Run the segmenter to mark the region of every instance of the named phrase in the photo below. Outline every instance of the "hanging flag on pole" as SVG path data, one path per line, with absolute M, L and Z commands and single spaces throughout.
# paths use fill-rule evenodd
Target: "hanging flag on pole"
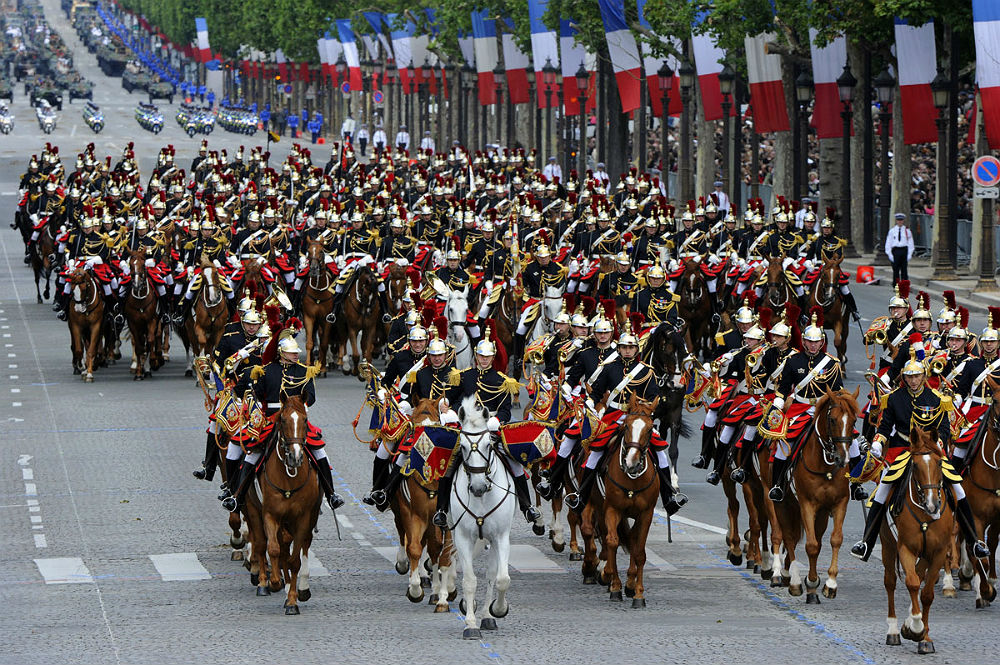
M 471 13 L 474 46 L 475 62 L 478 78 L 478 94 L 480 105 L 491 105 L 496 103 L 496 92 L 493 71 L 498 63 L 495 20 L 487 18 L 488 12 L 485 10 Z
M 715 44 L 708 33 L 692 35 L 692 46 L 702 103 L 704 117 L 706 121 L 722 120 L 722 97 L 718 75 L 724 67 L 722 63 L 725 57 L 725 52 Z M 699 25 L 708 19 L 709 12 L 705 10 L 698 13 L 695 19 L 695 25 Z
M 560 66 L 558 45 L 555 31 L 549 30 L 542 20 L 548 6 L 548 0 L 529 0 L 528 5 L 531 35 L 532 54 L 535 76 L 538 108 L 548 108 L 548 96 L 542 84 L 543 76 L 542 71 L 548 61 L 557 70 Z M 557 104 L 557 97 L 553 94 L 553 104 Z
M 765 133 L 790 131 L 790 127 L 782 79 L 782 73 L 780 56 L 766 53 L 766 44 L 777 37 L 772 33 L 762 33 L 754 37 L 746 35 L 744 40 L 747 59 L 750 94 L 750 104 L 752 108 L 754 125 L 757 133 Z
M 350 19 L 337 19 L 336 23 L 344 56 L 349 72 L 349 83 L 351 91 L 361 91 L 363 87 L 359 53 L 353 30 L 352 31 Z
M 286 82 L 289 81 L 289 72 L 286 58 L 281 48 L 275 50 L 275 61 L 278 66 L 279 74 L 282 80 Z
M 818 139 L 833 138 L 841 138 L 843 134 L 843 122 L 840 116 L 842 105 L 836 80 L 842 73 L 847 61 L 846 41 L 843 35 L 839 36 L 822 48 L 815 47 L 817 30 L 811 28 L 809 32 L 814 84 L 814 100 L 812 125 L 816 128 Z
M 467 64 L 471 66 L 475 64 L 474 41 L 472 34 L 463 31 L 459 31 L 458 38 L 459 47 L 463 57 L 464 64 Z
M 652 55 L 652 46 L 647 42 L 643 41 L 640 46 L 642 52 L 644 73 L 652 111 L 655 116 L 662 116 L 662 94 L 658 86 L 658 72 L 665 60 L 673 75 L 669 93 L 669 116 L 679 116 L 683 108 L 679 90 L 679 71 L 680 65 L 676 57 L 672 54 L 664 58 L 659 58 Z M 652 32 L 652 27 L 644 15 L 644 8 L 647 0 L 637 0 L 639 22 L 642 27 Z M 682 46 L 679 39 L 672 37 L 668 39 L 656 34 L 661 43 L 668 44 L 677 52 L 682 52 Z
M 640 104 L 641 62 L 636 42 L 626 22 L 624 11 L 624 0 L 599 0 L 600 11 L 605 31 L 610 56 L 616 80 L 623 112 L 627 113 L 637 108 Z
M 527 75 L 527 69 L 530 64 L 529 58 L 515 43 L 512 33 L 514 29 L 513 21 L 508 18 L 504 18 L 506 29 L 501 38 L 506 75 L 506 85 L 509 97 L 511 103 L 516 104 L 528 103 L 530 100 Z
M 994 0 L 972 0 L 976 54 L 976 77 L 981 96 L 983 119 L 990 149 L 1000 149 L 1000 5 Z
M 365 11 L 363 14 L 371 27 L 380 44 L 385 50 L 389 58 L 394 58 L 393 50 L 391 44 L 385 35 L 386 23 L 385 17 L 381 13 L 377 12 Z
M 195 18 L 198 49 L 198 61 L 204 63 L 212 59 L 212 55 L 209 42 L 207 23 L 206 18 Z
M 896 18 L 894 29 L 903 122 L 904 143 L 912 145 L 937 141 L 937 132 L 934 120 L 937 116 L 930 84 L 935 77 L 937 68 L 934 24 L 930 21 L 919 27 L 910 26 L 905 19 Z
M 567 116 L 574 116 L 579 114 L 579 92 L 575 76 L 581 64 L 591 75 L 589 81 L 594 82 L 593 69 L 595 60 L 593 55 L 587 53 L 584 47 L 576 43 L 575 38 L 577 32 L 572 19 L 560 18 L 560 33 L 561 69 L 563 85 L 563 97 L 564 109 Z M 592 110 L 595 106 L 595 95 L 588 92 L 587 103 L 587 110 Z
M 420 64 L 413 61 L 411 50 L 412 22 L 408 21 L 402 29 L 395 29 L 391 30 L 392 46 L 401 83 L 404 94 L 410 94 L 409 74 L 407 68 L 412 64 L 415 70 Z M 386 21 L 389 26 L 394 25 L 397 14 L 386 14 Z M 413 92 L 416 93 L 416 80 L 413 84 Z

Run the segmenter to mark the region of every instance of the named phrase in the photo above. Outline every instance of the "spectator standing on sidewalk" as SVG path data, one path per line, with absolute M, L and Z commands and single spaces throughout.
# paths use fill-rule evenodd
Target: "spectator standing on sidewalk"
M 892 263 L 893 277 L 893 287 L 901 279 L 908 280 L 908 262 L 912 257 L 914 250 L 913 235 L 906 223 L 906 215 L 898 212 L 895 216 L 895 226 L 890 229 L 887 235 L 885 243 L 885 253 Z

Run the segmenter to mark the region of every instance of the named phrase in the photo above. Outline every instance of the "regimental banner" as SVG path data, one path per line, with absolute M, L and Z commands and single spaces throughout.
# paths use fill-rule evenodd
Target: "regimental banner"
M 501 442 L 510 457 L 524 465 L 540 461 L 551 462 L 555 457 L 556 453 L 554 424 L 542 421 L 523 421 L 502 425 L 500 429 Z
M 406 475 L 415 474 L 420 482 L 427 484 L 437 481 L 449 468 L 456 452 L 459 448 L 458 441 L 460 429 L 437 425 L 417 426 L 413 433 L 413 441 L 407 465 L 403 473 Z

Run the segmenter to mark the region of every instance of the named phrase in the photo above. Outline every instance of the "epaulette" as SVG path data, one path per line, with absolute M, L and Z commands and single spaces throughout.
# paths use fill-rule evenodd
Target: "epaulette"
M 501 372 L 497 372 L 503 380 L 501 388 L 512 395 L 517 395 L 520 391 L 521 384 L 515 379 L 506 375 Z
M 886 409 L 889 397 L 895 390 L 888 393 L 884 393 L 880 396 L 879 405 L 879 411 L 882 412 Z
M 672 302 L 676 303 L 680 302 L 681 298 L 681 296 L 680 295 L 676 293 L 672 293 Z
M 715 334 L 715 342 L 718 346 L 724 344 L 725 340 L 725 336 L 729 331 L 724 332 L 720 331 Z
M 446 379 L 447 385 L 452 386 L 456 386 L 460 385 L 461 377 L 461 373 L 455 368 L 451 368 Z
M 417 371 L 408 371 L 406 378 L 406 383 L 411 384 L 411 385 L 416 383 L 417 375 Z
M 185 250 L 190 250 L 195 248 L 195 243 L 196 242 L 193 241 L 186 243 L 184 247 Z
M 255 365 L 251 370 L 250 375 L 250 379 L 255 381 L 258 380 L 264 376 L 266 371 L 264 367 L 260 365 Z
M 937 395 L 940 401 L 940 409 L 946 413 L 954 412 L 954 407 L 953 398 L 949 395 L 944 394 L 935 389 L 931 388 L 932 392 Z
M 313 379 L 318 376 L 321 372 L 321 367 L 319 363 L 318 364 L 306 366 L 306 371 L 305 378 L 307 381 Z

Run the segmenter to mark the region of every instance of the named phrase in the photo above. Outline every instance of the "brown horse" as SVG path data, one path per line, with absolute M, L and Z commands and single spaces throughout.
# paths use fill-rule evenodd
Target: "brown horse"
M 123 309 L 130 331 L 133 347 L 133 364 L 134 380 L 141 380 L 152 375 L 150 368 L 157 369 L 162 365 L 160 318 L 157 314 L 157 295 L 146 271 L 146 250 L 142 248 L 130 253 L 129 262 L 131 279 L 123 304 Z
M 431 587 L 433 591 L 430 602 L 435 605 L 434 613 L 449 612 L 449 601 L 454 600 L 457 594 L 455 583 L 455 568 L 452 561 L 453 545 L 449 531 L 442 532 L 430 523 L 436 508 L 438 482 L 424 484 L 412 473 L 394 495 L 390 503 L 400 543 L 400 551 L 397 557 L 396 570 L 401 574 L 409 574 L 409 582 L 406 592 L 407 599 L 415 603 L 420 602 L 424 597 L 421 559 L 426 549 L 432 573 Z M 422 399 L 414 408 L 411 418 L 412 423 L 417 426 L 440 423 L 440 405 L 436 399 Z
M 71 299 L 68 315 L 68 323 L 71 335 L 71 346 L 73 361 L 73 374 L 81 375 L 84 382 L 93 382 L 93 372 L 103 353 L 101 348 L 102 338 L 102 327 L 104 323 L 104 300 L 101 294 L 101 287 L 93 273 L 79 265 L 66 279 L 71 288 Z
M 686 348 L 697 356 L 703 356 L 708 353 L 710 341 L 712 304 L 707 284 L 699 264 L 690 259 L 684 259 L 684 271 L 678 281 L 677 292 L 680 297 L 679 308 L 679 315 L 685 322 L 684 336 Z
M 843 538 L 843 523 L 850 497 L 849 483 L 844 470 L 848 460 L 848 450 L 854 437 L 853 430 L 860 410 L 856 402 L 860 387 L 853 394 L 845 390 L 829 391 L 816 402 L 814 422 L 805 440 L 793 471 L 795 493 L 789 492 L 787 498 L 775 506 L 785 551 L 790 560 L 787 568 L 790 574 L 789 593 L 794 596 L 802 595 L 802 585 L 795 560 L 795 550 L 804 528 L 806 541 L 805 547 L 809 562 L 809 570 L 805 580 L 808 604 L 816 604 L 820 602 L 816 591 L 820 583 L 817 571 L 817 560 L 828 521 L 832 516 L 833 528 L 830 538 L 832 553 L 828 576 L 823 589 L 823 595 L 828 598 L 836 598 L 839 551 Z
M 347 344 L 351 346 L 351 368 L 344 362 L 343 369 L 344 374 L 359 375 L 359 365 L 362 355 L 366 363 L 371 364 L 374 350 L 377 329 L 381 322 L 382 313 L 378 295 L 378 280 L 369 266 L 356 267 L 354 276 L 346 283 L 343 304 L 343 316 L 338 316 L 336 322 L 339 340 L 337 357 L 342 360 L 346 358 Z
M 601 583 L 609 585 L 610 599 L 616 601 L 622 601 L 622 582 L 617 569 L 617 550 L 620 544 L 630 553 L 630 562 L 624 587 L 625 595 L 632 598 L 632 608 L 645 607 L 643 572 L 646 559 L 646 540 L 659 494 L 659 478 L 649 447 L 653 429 L 653 416 L 658 398 L 649 403 L 634 396 L 630 399 L 619 440 L 606 451 L 607 461 L 604 474 L 606 496 L 601 497 L 599 491 L 592 492 L 582 529 L 586 544 L 583 569 L 585 579 L 597 571 L 598 560 L 594 535 L 598 534 L 602 541 L 601 559 L 606 562 L 600 577 Z M 634 520 L 630 527 L 628 519 Z
M 307 428 L 306 407 L 301 395 L 282 398 L 282 406 L 275 425 L 277 433 L 263 466 L 257 485 L 261 494 L 262 518 L 270 564 L 268 586 L 271 592 L 279 591 L 285 583 L 288 587 L 285 606 L 285 615 L 298 615 L 299 576 L 303 558 L 307 561 L 314 529 L 318 519 L 320 504 L 320 490 L 317 473 L 310 462 L 305 448 Z M 308 562 L 302 575 L 308 578 Z M 263 573 L 259 582 L 264 583 Z
M 915 426 L 911 431 L 909 469 L 899 481 L 896 490 L 903 492 L 901 509 L 895 520 L 898 536 L 894 536 L 887 521 L 883 522 L 880 533 L 884 571 L 884 583 L 888 600 L 888 628 L 886 644 L 900 645 L 900 636 L 918 643 L 918 654 L 935 652 L 933 641 L 929 636 L 929 610 L 934 598 L 934 588 L 950 550 L 955 518 L 948 501 L 941 464 L 945 456 L 935 440 L 935 435 Z M 902 571 L 911 602 L 910 610 L 900 631 L 897 621 L 894 596 L 898 568 Z
M 850 328 L 849 323 L 849 314 L 840 293 L 841 258 L 826 259 L 809 293 L 809 307 L 818 306 L 823 309 L 823 328 L 834 331 L 834 345 L 841 363 L 846 363 L 847 359 L 846 355 L 847 343 Z
M 394 263 L 389 266 L 388 277 L 386 281 L 386 287 L 388 294 L 388 300 L 391 310 L 390 314 L 394 316 L 400 313 L 403 308 L 403 299 L 409 288 L 410 283 L 405 266 Z
M 204 259 L 202 265 L 201 284 L 193 295 L 195 301 L 191 315 L 184 323 L 187 339 L 195 356 L 207 355 L 217 347 L 228 321 L 228 305 L 223 287 L 223 278 L 214 265 Z
M 50 296 L 50 285 L 52 270 L 56 262 L 55 241 L 51 231 L 53 224 L 47 221 L 41 230 L 38 238 L 32 246 L 32 251 L 30 256 L 36 287 L 36 300 L 39 304 L 43 302 L 43 297 L 47 300 Z M 44 294 L 41 293 L 40 284 L 43 279 L 45 283 Z
M 309 271 L 307 281 L 303 286 L 302 311 L 306 344 L 306 354 L 309 364 L 320 364 L 322 377 L 327 375 L 327 353 L 330 343 L 331 325 L 326 317 L 333 311 L 333 303 L 332 276 L 325 263 L 325 251 L 322 242 L 309 240 L 306 251 Z

